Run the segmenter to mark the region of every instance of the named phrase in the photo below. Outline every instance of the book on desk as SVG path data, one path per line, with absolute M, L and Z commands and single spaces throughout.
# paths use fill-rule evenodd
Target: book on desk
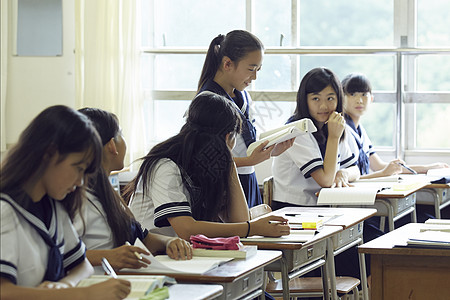
M 450 220 L 433 219 L 429 219 L 423 224 L 421 224 L 419 232 L 416 233 L 408 237 L 407 244 L 409 246 L 425 247 L 440 248 L 450 248 Z

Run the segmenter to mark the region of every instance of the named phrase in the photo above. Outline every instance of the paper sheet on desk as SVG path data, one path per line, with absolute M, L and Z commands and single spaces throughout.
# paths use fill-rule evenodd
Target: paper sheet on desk
M 273 243 L 297 243 L 306 242 L 314 238 L 316 231 L 314 230 L 291 230 L 291 234 L 285 236 L 277 237 L 272 237 L 254 236 L 246 238 L 241 238 L 241 241 L 249 241 L 249 242 L 253 241 Z
M 148 259 L 151 263 L 148 267 L 137 269 L 121 269 L 120 272 L 133 273 L 149 273 L 172 274 L 176 273 L 191 274 L 202 274 L 224 263 L 233 259 L 234 258 L 216 257 L 194 257 L 190 260 L 175 260 L 170 258 L 166 255 L 153 256 L 143 243 L 138 239 L 137 239 L 134 246 L 136 246 L 144 249 L 150 253 L 150 255 L 141 255 Z
M 373 205 L 375 201 L 376 195 L 379 190 L 378 188 L 368 187 L 345 187 L 343 188 L 323 188 L 320 190 L 317 204 L 320 205 Z

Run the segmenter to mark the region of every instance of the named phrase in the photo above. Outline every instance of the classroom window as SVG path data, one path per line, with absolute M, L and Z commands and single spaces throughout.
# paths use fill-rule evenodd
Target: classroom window
M 169 0 L 163 1 L 143 0 L 142 42 L 143 50 L 142 61 L 143 75 L 142 84 L 147 93 L 155 90 L 158 94 L 147 107 L 154 133 L 147 133 L 153 142 L 161 141 L 178 132 L 183 122 L 182 116 L 196 90 L 206 51 L 212 39 L 219 34 L 225 34 L 234 29 L 247 29 L 257 35 L 265 45 L 266 52 L 258 78 L 248 89 L 254 100 L 253 114 L 259 132 L 284 124 L 295 108 L 295 95 L 302 77 L 312 68 L 322 66 L 330 68 L 341 78 L 351 72 L 365 73 L 372 83 L 375 100 L 363 123 L 376 147 L 392 151 L 399 146 L 395 142 L 406 138 L 406 150 L 427 149 L 449 149 L 431 126 L 423 126 L 430 121 L 429 116 L 435 115 L 436 127 L 446 126 L 440 120 L 446 121 L 450 99 L 445 96 L 450 94 L 450 51 L 408 53 L 399 53 L 400 43 L 407 40 L 409 48 L 450 47 L 450 21 L 445 14 L 450 8 L 450 4 L 437 0 L 342 0 L 338 1 L 320 0 L 313 1 L 303 0 Z M 404 114 L 406 129 L 400 132 L 397 127 L 397 102 L 404 98 L 397 95 L 399 73 L 402 77 L 401 91 L 427 93 L 441 92 L 444 96 L 429 98 L 412 94 L 403 107 L 414 112 Z M 417 28 L 416 32 L 405 33 L 398 21 L 406 22 L 412 18 Z M 403 61 L 402 70 L 397 70 L 399 57 Z M 416 5 L 415 9 L 404 9 L 409 5 Z M 315 54 L 324 49 L 329 50 L 324 54 Z M 390 52 L 377 49 L 395 49 Z M 416 12 L 418 16 L 407 15 Z M 405 131 L 406 136 L 398 138 Z M 383 123 L 383 131 L 378 130 Z

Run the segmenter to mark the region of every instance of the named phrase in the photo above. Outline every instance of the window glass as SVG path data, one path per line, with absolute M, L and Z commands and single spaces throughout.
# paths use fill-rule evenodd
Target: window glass
M 282 46 L 291 46 L 292 41 L 291 26 L 291 0 L 277 0 L 275 5 L 274 0 L 259 0 L 254 2 L 254 33 L 263 43 L 265 47 L 280 46 L 280 42 L 282 42 Z
M 291 58 L 295 55 L 264 55 L 264 57 L 261 70 L 257 74 L 257 80 L 253 82 L 254 84 L 253 88 L 257 90 L 272 91 L 288 91 L 295 90 L 299 87 L 292 86 L 291 81 L 291 71 L 293 67 Z
M 450 91 L 450 72 L 447 71 L 450 70 L 450 55 L 426 55 L 422 56 L 419 56 L 417 60 L 417 91 Z
M 396 116 L 395 114 L 396 110 L 395 104 L 391 103 L 377 103 L 375 98 L 369 109 L 362 118 L 361 121 L 372 143 L 376 150 L 380 148 L 387 147 L 394 147 L 394 132 Z M 382 126 L 382 130 L 380 130 L 380 126 Z
M 393 46 L 393 10 L 394 6 L 392 0 L 341 0 L 337 1 L 321 0 L 304 0 L 300 2 L 300 46 Z
M 154 86 L 156 90 L 197 90 L 197 86 L 200 76 L 205 57 L 205 55 L 165 54 L 161 54 L 155 55 L 154 70 L 153 74 Z
M 448 13 L 450 10 L 450 1 L 434 0 L 417 0 L 418 7 L 417 10 L 417 45 L 425 47 L 446 47 L 450 46 L 450 20 L 448 17 Z
M 151 138 L 152 141 L 161 141 L 166 139 L 177 134 L 185 122 L 184 115 L 190 105 L 191 101 L 170 100 L 154 100 L 154 114 L 153 112 L 154 126 L 153 135 Z
M 211 40 L 219 34 L 225 34 L 232 30 L 245 28 L 245 1 L 237 0 L 218 1 L 202 0 L 166 0 L 162 1 L 154 1 L 154 14 L 150 12 L 154 19 L 154 43 L 155 47 L 192 46 L 208 46 Z
M 265 100 L 261 101 L 254 101 L 252 109 L 252 115 L 255 119 L 255 126 L 257 130 L 258 134 L 281 126 L 285 124 L 288 119 L 293 113 L 295 109 L 296 105 L 295 101 L 276 101 Z
M 448 132 L 449 125 L 450 107 L 450 103 L 437 103 L 433 104 L 427 103 L 416 104 L 416 147 L 421 148 L 434 149 L 438 148 L 445 149 L 450 149 L 450 140 L 445 132 Z

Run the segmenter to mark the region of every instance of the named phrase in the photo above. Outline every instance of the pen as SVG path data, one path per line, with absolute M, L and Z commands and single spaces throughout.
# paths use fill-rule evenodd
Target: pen
M 134 255 L 140 260 L 142 260 L 142 257 L 138 252 L 134 251 Z M 128 246 L 132 246 L 131 245 L 127 240 L 125 244 Z
M 117 275 L 112 267 L 106 258 L 103 257 L 102 260 L 102 266 L 105 272 L 109 275 L 114 278 L 117 278 Z
M 404 164 L 402 163 L 398 163 L 399 165 L 403 167 L 409 171 L 414 174 L 416 174 L 418 173 L 414 170 L 410 168 Z

